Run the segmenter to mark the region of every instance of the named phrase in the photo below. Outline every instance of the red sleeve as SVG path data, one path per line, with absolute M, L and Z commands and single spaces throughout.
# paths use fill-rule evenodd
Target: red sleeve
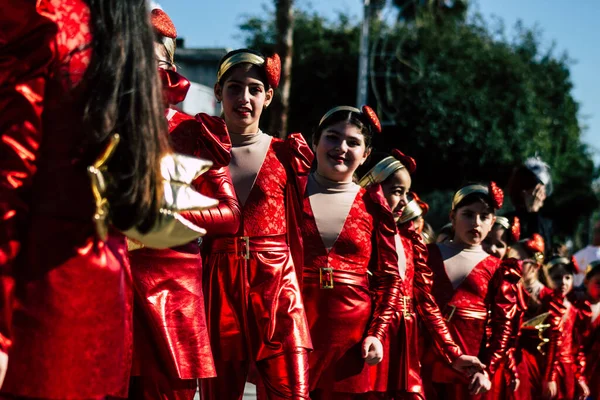
M 192 211 L 182 212 L 181 215 L 194 224 L 207 230 L 207 236 L 218 235 L 233 235 L 238 231 L 241 211 L 235 192 L 228 167 L 223 167 L 218 169 L 211 169 L 196 179 L 193 184 L 194 188 L 202 194 L 219 200 L 218 206 L 199 211 Z
M 370 286 L 374 295 L 375 303 L 373 317 L 368 330 L 368 336 L 374 336 L 383 341 L 387 333 L 388 328 L 399 306 L 400 288 L 401 281 L 398 271 L 398 258 L 395 245 L 396 226 L 391 212 L 383 195 L 380 185 L 373 185 L 367 188 L 369 197 L 374 203 L 375 222 L 374 233 L 374 243 L 371 255 L 371 263 L 370 270 L 373 274 Z
M 433 278 L 433 273 L 427 264 L 428 252 L 427 248 L 421 236 L 412 227 L 407 229 L 403 229 L 402 234 L 411 239 L 413 244 L 414 274 L 414 292 L 416 307 L 418 313 L 429 332 L 434 343 L 438 351 L 446 360 L 450 364 L 463 354 L 458 345 L 454 342 L 439 308 L 432 294 Z
M 576 302 L 577 314 L 577 318 L 575 322 L 573 336 L 573 341 L 575 360 L 575 374 L 577 380 L 587 382 L 585 375 L 585 373 L 587 362 L 584 347 L 591 325 L 592 312 L 590 302 L 583 300 Z
M 18 253 L 21 243 L 19 232 L 28 211 L 25 194 L 35 173 L 38 152 L 42 137 L 42 127 L 41 116 L 43 109 L 45 85 L 50 73 L 50 66 L 53 60 L 53 41 L 56 35 L 56 25 L 48 18 L 52 7 L 47 1 L 21 0 L 8 0 L 3 3 L 0 15 L 0 96 L 0 196 L 0 287 L 0 349 L 6 350 L 10 345 L 10 331 L 12 310 L 11 303 L 14 282 L 12 276 L 11 265 Z
M 501 362 L 504 358 L 511 338 L 513 335 L 513 321 L 517 317 L 518 283 L 521 278 L 520 266 L 517 260 L 513 259 L 508 259 L 503 261 L 492 278 L 490 295 L 488 300 L 490 304 L 491 313 L 490 324 L 491 337 L 481 360 L 487 366 L 489 374 L 493 376 Z
M 547 293 L 544 297 L 545 308 L 551 313 L 546 322 L 549 325 L 546 331 L 548 340 L 545 355 L 545 364 L 540 367 L 543 368 L 543 382 L 548 382 L 557 381 L 558 377 L 558 369 L 559 365 L 558 356 L 559 350 L 562 345 L 562 320 L 566 309 L 561 299 L 557 295 Z

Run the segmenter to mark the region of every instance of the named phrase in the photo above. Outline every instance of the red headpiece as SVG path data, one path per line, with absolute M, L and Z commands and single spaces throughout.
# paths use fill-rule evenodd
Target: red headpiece
M 502 208 L 504 197 L 503 191 L 492 181 L 490 181 L 488 188 L 490 197 L 493 202 L 493 204 L 494 208 L 498 209 Z
M 514 216 L 513 221 L 511 228 L 511 233 L 512 237 L 515 242 L 519 241 L 520 237 L 521 231 L 520 221 L 518 217 Z
M 391 153 L 391 155 L 402 163 L 409 172 L 411 174 L 413 174 L 416 170 L 416 161 L 411 157 L 404 154 L 399 150 L 397 149 L 393 149 Z
M 377 115 L 373 109 L 367 105 L 363 105 L 362 110 L 363 114 L 366 116 L 377 133 L 381 133 L 382 129 L 380 121 Z
M 527 240 L 525 243 L 526 247 L 530 250 L 534 252 L 540 253 L 544 253 L 545 248 L 545 244 L 544 240 L 540 234 L 534 233 L 531 239 Z
M 571 258 L 571 262 L 573 266 L 575 269 L 575 273 L 579 273 L 581 270 L 576 258 L 574 257 L 576 256 L 572 256 Z
M 153 9 L 151 12 L 151 22 L 154 29 L 156 33 L 162 36 L 174 39 L 177 37 L 177 32 L 175 27 L 172 21 L 168 15 L 164 11 L 160 9 Z
M 281 61 L 279 56 L 276 52 L 273 56 L 266 58 L 264 67 L 269 85 L 275 90 L 278 86 L 280 81 L 281 73 Z
M 411 195 L 414 201 L 416 201 L 422 211 L 422 216 L 425 217 L 429 210 L 429 206 L 427 203 L 420 199 L 420 197 L 414 192 L 410 192 Z

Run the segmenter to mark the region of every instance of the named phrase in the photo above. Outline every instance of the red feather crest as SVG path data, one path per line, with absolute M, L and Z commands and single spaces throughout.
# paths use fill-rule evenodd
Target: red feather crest
M 572 256 L 571 258 L 571 262 L 575 269 L 575 272 L 578 273 L 581 271 L 580 267 L 575 256 Z
M 362 110 L 363 114 L 365 114 L 370 122 L 377 133 L 381 133 L 382 129 L 380 121 L 377 115 L 373 109 L 367 105 L 363 105 Z
M 521 233 L 521 229 L 520 222 L 519 218 L 515 216 L 513 219 L 513 222 L 511 228 L 511 234 L 514 242 L 519 241 Z
M 535 252 L 544 253 L 545 248 L 545 244 L 544 240 L 540 234 L 534 233 L 531 239 L 527 240 L 525 243 L 526 247 L 530 250 Z
M 504 194 L 502 190 L 494 183 L 496 182 L 490 181 L 488 189 L 490 198 L 492 199 L 494 208 L 498 209 L 502 208 L 504 198 Z
M 397 149 L 393 149 L 391 153 L 391 155 L 402 163 L 411 174 L 413 174 L 416 170 L 416 161 L 411 157 L 404 154 L 399 150 Z
M 279 56 L 276 52 L 273 56 L 266 58 L 264 67 L 269 85 L 275 90 L 278 86 L 280 81 L 281 73 L 281 61 Z
M 164 11 L 160 9 L 153 9 L 151 12 L 151 22 L 153 27 L 157 34 L 166 37 L 174 39 L 177 37 L 177 32 L 175 27 L 172 21 L 168 15 Z

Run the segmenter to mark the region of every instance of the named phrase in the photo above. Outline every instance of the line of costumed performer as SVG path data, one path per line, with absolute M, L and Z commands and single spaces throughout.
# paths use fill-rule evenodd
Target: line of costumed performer
M 135 291 L 134 324 L 134 355 L 131 384 L 129 394 L 129 399 L 171 399 L 192 400 L 197 390 L 197 379 L 214 377 L 216 373 L 214 366 L 205 316 L 202 282 L 202 262 L 199 243 L 195 240 L 182 246 L 169 249 L 155 249 L 130 247 L 129 254 Z M 219 200 L 219 205 L 210 209 L 181 213 L 185 219 L 207 230 L 209 235 L 234 234 L 238 228 L 240 212 L 227 166 L 230 160 L 231 145 L 224 120 L 199 113 L 194 118 L 171 107 L 183 101 L 191 83 L 176 72 L 174 61 L 176 30 L 169 16 L 158 8 L 151 11 L 151 19 L 155 34 L 155 49 L 162 85 L 171 143 L 174 150 L 184 154 L 204 158 L 213 162 L 213 167 L 194 181 L 193 186 L 200 192 Z
M 375 152 L 365 166 L 359 184 L 364 187 L 380 185 L 397 225 L 395 240 L 398 262 L 397 266 L 401 279 L 398 305 L 387 337 L 384 343 L 384 360 L 371 370 L 372 392 L 370 399 L 424 399 L 425 395 L 420 371 L 419 338 L 417 314 L 428 330 L 439 353 L 456 369 L 465 373 L 471 373 L 485 368 L 476 357 L 465 355 L 451 337 L 442 315 L 431 293 L 433 275 L 426 263 L 428 255 L 426 246 L 418 228 L 414 223 L 423 210 L 415 194 L 410 202 L 407 197 L 412 183 L 411 175 L 416 171 L 416 160 L 394 149 L 391 154 Z
M 279 82 L 281 65 L 278 56 L 266 57 L 255 51 L 243 49 L 230 52 L 221 60 L 214 89 L 217 100 L 222 103 L 224 117 L 233 145 L 230 169 L 237 198 L 242 207 L 241 222 L 235 235 L 224 235 L 204 242 L 205 290 L 210 338 L 218 377 L 200 381 L 202 399 L 218 400 L 241 399 L 250 367 L 253 362 L 270 399 L 308 399 L 308 352 L 312 347 L 296 269 L 302 268 L 302 250 L 298 224 L 300 204 L 297 178 L 308 174 L 313 157 L 311 150 L 300 134 L 291 134 L 284 140 L 275 138 L 259 130 L 259 121 L 263 111 L 270 103 Z
M 216 204 L 193 190 L 189 183 L 209 166 L 208 162 L 170 152 L 158 74 L 155 66 L 152 31 L 145 0 L 36 0 L 12 0 L 2 3 L 0 45 L 0 177 L 0 300 L 0 385 L 8 356 L 8 369 L 0 399 L 103 399 L 127 396 L 131 366 L 133 297 L 125 234 L 148 246 L 159 240 L 178 246 L 200 236 L 204 231 L 196 225 L 183 222 L 180 212 Z M 185 205 L 172 200 L 184 196 Z

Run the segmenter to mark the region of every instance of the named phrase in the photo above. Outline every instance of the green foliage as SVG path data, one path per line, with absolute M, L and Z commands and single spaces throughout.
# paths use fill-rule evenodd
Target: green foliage
M 372 34 L 370 103 L 376 107 L 385 125 L 384 134 L 375 142 L 380 149 L 399 148 L 417 159 L 418 167 L 413 186 L 424 198 L 440 199 L 467 181 L 494 180 L 502 186 L 506 184 L 513 168 L 530 156 L 538 154 L 552 166 L 556 190 L 544 209 L 554 218 L 559 234 L 573 234 L 581 216 L 589 215 L 599 203 L 591 188 L 592 181 L 597 175 L 588 149 L 581 141 L 582 130 L 578 118 L 579 106 L 572 96 L 568 55 L 557 55 L 553 47 L 544 50 L 541 45 L 541 33 L 518 24 L 510 39 L 501 22 L 492 29 L 478 14 L 466 19 L 466 1 L 456 0 L 448 7 L 436 0 L 402 1 L 407 14 L 391 27 L 375 23 Z M 313 12 L 296 10 L 291 97 L 290 129 L 307 134 L 326 110 L 335 105 L 355 103 L 359 39 L 359 23 L 341 14 L 336 22 L 328 20 Z M 242 27 L 248 45 L 269 52 L 274 44 L 272 15 L 267 13 L 264 18 L 250 18 Z M 447 210 L 440 210 L 430 222 L 439 227 L 447 221 Z

